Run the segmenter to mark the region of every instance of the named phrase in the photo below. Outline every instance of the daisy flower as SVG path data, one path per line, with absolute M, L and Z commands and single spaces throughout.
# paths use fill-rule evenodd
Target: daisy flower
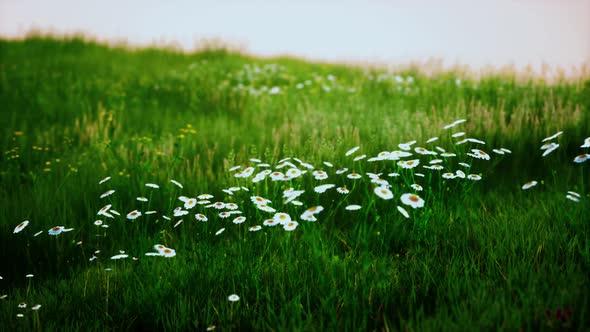
M 196 214 L 195 216 L 196 220 L 204 222 L 208 221 L 208 219 L 205 215 L 201 214 Z
M 590 137 L 589 137 L 585 139 L 583 145 L 579 146 L 582 148 L 589 148 L 590 146 Z
M 27 304 L 23 302 L 24 303 L 20 303 L 18 306 L 18 308 L 24 309 L 25 307 L 26 309 Z
M 393 198 L 393 193 L 386 187 L 378 186 L 380 187 L 375 187 L 374 191 L 376 195 L 383 199 L 388 200 Z
M 267 204 L 272 202 L 268 199 L 258 196 L 251 196 L 251 201 L 255 204 L 259 205 L 260 204 Z
M 551 143 L 549 147 L 545 149 L 545 151 L 542 155 L 543 158 L 558 148 L 560 145 L 556 143 Z
M 473 154 L 472 156 L 478 159 L 489 160 L 490 160 L 490 155 L 485 152 L 481 150 L 477 149 L 472 149 Z
M 246 217 L 242 216 L 241 216 L 234 218 L 233 221 L 234 224 L 240 224 L 246 221 Z
M 353 205 L 349 205 L 345 207 L 345 211 L 346 210 L 352 211 L 361 209 L 361 206 L 360 205 L 356 205 L 352 204 Z
M 435 155 L 438 154 L 434 151 L 431 151 L 421 147 L 417 147 L 413 150 L 417 153 L 423 155 Z
M 118 216 L 120 216 L 120 213 L 114 210 L 110 210 L 109 212 Z
M 283 180 L 284 176 L 285 175 L 281 172 L 275 172 L 277 171 L 273 172 L 270 175 L 271 180 L 274 181 Z
M 501 148 L 500 150 L 506 153 L 507 153 L 511 154 L 512 152 L 512 151 L 506 148 Z
M 401 175 L 398 173 L 389 173 L 388 176 L 391 177 L 398 177 Z
M 145 186 L 157 189 L 160 187 L 156 184 L 150 183 L 146 183 Z
M 155 214 L 158 212 L 156 211 L 146 211 L 145 213 L 146 215 Z
M 174 224 L 173 228 L 175 228 L 180 225 L 183 221 L 182 219 L 178 221 Z
M 218 230 L 215 234 L 216 236 L 219 235 L 225 231 L 225 228 L 222 228 Z
M 439 171 L 444 169 L 445 168 L 441 165 L 433 165 L 429 167 L 430 169 Z
M 411 186 L 414 190 L 419 191 L 423 191 L 423 187 L 421 185 L 417 184 L 412 184 Z
M 134 210 L 129 213 L 128 213 L 126 217 L 131 220 L 135 219 L 141 216 L 141 212 L 137 211 L 139 210 Z
M 252 162 L 257 163 L 261 163 L 262 161 L 262 160 L 255 158 L 250 158 L 249 160 Z
M 435 141 L 439 139 L 438 137 L 433 137 L 429 139 L 425 142 L 427 143 L 430 143 Z
M 170 217 L 163 215 L 162 217 L 167 220 L 169 221 L 172 219 Z
M 568 194 L 566 196 L 567 200 L 568 199 L 575 202 L 579 202 L 580 198 L 574 195 Z
M 284 224 L 291 221 L 292 220 L 289 214 L 285 213 L 277 213 L 272 217 L 274 218 L 272 219 L 281 224 Z
M 231 213 L 230 213 L 226 211 L 222 211 L 224 212 L 220 212 L 218 215 L 220 219 L 221 218 L 224 219 L 229 217 L 230 215 L 231 217 Z
M 456 154 L 454 153 L 444 152 L 439 155 L 442 157 L 446 157 L 444 158 L 452 157 L 456 157 Z
M 442 177 L 445 179 L 454 179 L 456 177 L 455 174 L 451 173 L 446 173 L 442 174 Z
M 266 226 L 273 227 L 271 226 L 275 226 L 281 223 L 277 220 L 273 219 L 267 219 L 263 221 L 263 225 Z
M 186 201 L 184 205 L 184 208 L 188 209 L 192 209 L 197 203 L 197 200 L 194 198 L 190 198 L 187 200 Z
M 333 184 L 323 184 L 325 185 L 316 186 L 314 189 L 315 192 L 319 193 L 323 193 L 329 189 L 330 189 L 336 186 Z
M 95 222 L 94 220 L 94 225 L 99 226 L 100 226 L 104 223 L 103 222 L 102 220 L 96 220 Z
M 240 300 L 238 299 L 240 299 L 238 295 L 234 294 L 233 294 L 229 296 L 228 299 L 231 302 L 236 302 Z
M 366 154 L 365 154 L 358 156 L 353 159 L 353 161 L 358 161 L 363 159 L 366 158 Z
M 555 134 L 551 136 L 547 137 L 542 140 L 542 142 L 544 142 L 555 139 L 556 138 L 562 134 L 563 132 L 564 131 L 560 131 Z
M 460 137 L 465 135 L 465 132 L 459 132 L 451 135 L 453 138 Z
M 31 310 L 37 311 L 38 310 L 43 306 L 39 304 L 36 305 L 32 307 L 31 306 Z
M 29 220 L 25 220 L 16 226 L 13 232 L 14 234 L 18 233 L 24 229 L 29 223 Z
M 107 177 L 106 177 L 103 179 L 99 181 L 99 185 L 106 182 L 112 178 L 109 176 Z
M 303 202 L 296 200 L 294 200 L 290 202 L 292 204 L 298 206 L 302 206 L 303 204 Z
M 188 215 L 189 212 L 186 210 L 182 210 L 182 208 L 180 207 L 178 207 L 174 209 L 173 213 L 174 217 L 178 217 Z
M 397 209 L 404 217 L 409 218 L 409 214 L 408 213 L 403 207 L 399 206 L 397 206 Z
M 456 171 L 456 176 L 460 178 L 464 178 L 463 179 L 467 176 L 466 175 L 463 171 L 459 170 Z
M 170 182 L 177 186 L 181 188 L 183 188 L 183 185 L 180 183 L 172 179 L 171 178 Z
M 242 173 L 241 177 L 243 178 L 247 178 L 251 176 L 254 173 L 255 169 L 254 167 L 249 167 L 242 171 Z
M 149 200 L 145 197 L 137 197 L 136 200 L 139 201 L 143 202 L 147 202 Z
M 337 170 L 336 173 L 337 174 L 339 175 L 344 173 L 348 171 L 348 168 L 341 168 Z
M 436 164 L 441 163 L 444 161 L 441 159 L 434 159 L 430 161 L 429 160 L 429 164 Z
M 462 162 L 457 163 L 461 166 L 466 167 L 464 168 L 469 168 L 472 166 L 468 164 L 463 162 Z
M 328 178 L 328 174 L 326 172 L 319 170 L 315 170 L 317 171 L 312 172 L 312 176 L 313 175 L 315 179 L 319 180 L 323 180 Z
M 250 233 L 251 232 L 255 232 L 260 230 L 263 228 L 259 225 L 256 225 L 249 228 Z
M 208 194 L 202 194 L 196 197 L 200 200 L 207 200 L 212 198 L 215 196 Z
M 349 156 L 357 151 L 360 147 L 361 146 L 357 146 L 349 150 L 345 153 L 345 156 Z
M 225 203 L 221 202 L 216 202 L 210 205 L 206 206 L 207 208 L 212 207 L 219 210 L 222 209 L 224 209 L 226 207 Z
M 43 231 L 40 231 L 36 233 L 35 232 L 34 237 L 36 237 L 43 233 Z
M 322 211 L 324 210 L 323 206 L 315 206 L 307 209 L 304 213 L 305 213 L 314 214 L 312 215 L 318 214 Z
M 290 179 L 293 179 L 298 177 L 302 175 L 302 171 L 296 168 L 292 168 L 288 170 L 287 169 L 286 175 L 289 176 Z
M 290 222 L 283 224 L 283 226 L 284 230 L 288 231 L 292 231 L 296 229 L 298 225 L 299 224 L 295 221 L 290 221 Z
M 117 254 L 119 255 L 115 255 L 110 258 L 113 260 L 117 260 L 126 258 L 129 256 L 126 254 Z
M 443 129 L 449 129 L 457 125 L 466 121 L 466 119 L 460 119 L 458 120 L 457 120 L 450 124 L 444 126 Z
M 64 226 L 56 226 L 48 230 L 48 234 L 54 236 L 59 234 L 63 232 L 65 228 Z
M 348 173 L 347 178 L 352 179 L 359 179 L 363 176 L 359 175 L 361 174 L 355 173 L 354 172 L 349 174 Z
M 176 256 L 176 253 L 174 249 L 168 248 L 166 247 L 159 252 L 161 256 L 168 258 Z
M 348 194 L 349 192 L 349 190 L 345 187 L 339 187 L 335 190 L 339 193 L 342 194 Z
M 583 155 L 578 155 L 574 160 L 574 162 L 578 163 L 582 163 L 590 159 L 590 154 L 581 154 Z
M 420 208 L 424 206 L 424 200 L 417 195 L 409 193 L 408 193 L 401 195 L 401 200 L 403 204 L 408 205 L 409 205 L 415 209 L 416 208 Z
M 475 174 L 469 174 L 467 177 L 469 180 L 478 181 L 482 179 L 483 178 L 479 175 Z
M 231 168 L 227 171 L 232 172 L 240 168 L 242 166 L 238 165 L 236 166 L 231 167 Z
M 493 149 L 492 151 L 497 154 L 502 155 L 506 154 L 505 153 L 503 150 L 497 149 Z
M 329 162 L 325 161 L 322 163 L 328 167 L 332 168 L 333 166 L 333 164 Z
M 566 193 L 579 197 L 580 197 L 582 196 L 578 193 L 573 191 L 569 191 Z
M 107 191 L 100 196 L 100 198 L 103 198 L 109 196 L 115 192 L 115 190 L 109 190 Z
M 522 186 L 523 191 L 524 190 L 526 190 L 537 185 L 537 181 L 531 181 L 526 183 Z
M 260 204 L 255 206 L 257 207 L 257 208 L 263 211 L 271 213 L 277 212 L 275 211 L 277 210 L 265 204 Z
M 399 166 L 405 169 L 411 169 L 419 165 L 419 163 L 420 163 L 418 159 L 414 159 L 412 160 L 406 160 L 408 161 L 402 160 L 397 163 L 398 167 Z
M 226 203 L 226 208 L 230 210 L 235 210 L 239 208 L 239 206 L 237 204 L 233 203 Z

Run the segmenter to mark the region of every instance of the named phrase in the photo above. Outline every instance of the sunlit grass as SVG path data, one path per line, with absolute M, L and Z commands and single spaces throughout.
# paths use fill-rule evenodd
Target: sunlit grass
M 170 51 L 113 49 L 80 40 L 31 39 L 18 42 L 0 41 L 0 102 L 3 106 L 0 167 L 0 247 L 5 254 L 0 273 L 0 330 L 208 329 L 277 330 L 491 330 L 585 329 L 589 325 L 590 257 L 589 193 L 590 79 L 554 83 L 497 75 L 475 80 L 450 72 L 427 76 L 415 69 L 399 72 L 307 63 L 291 59 L 261 60 L 227 52 L 206 51 L 188 55 Z

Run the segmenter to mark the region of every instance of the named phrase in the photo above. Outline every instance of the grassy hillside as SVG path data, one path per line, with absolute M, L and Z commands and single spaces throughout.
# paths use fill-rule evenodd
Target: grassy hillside
M 169 50 L 113 48 L 80 39 L 31 38 L 21 41 L 0 40 L 0 241 L 3 261 L 0 267 L 0 330 L 204 330 L 214 327 L 218 330 L 587 330 L 590 325 L 590 161 L 578 163 L 590 149 L 581 147 L 590 133 L 590 78 L 547 83 L 540 79 L 523 79 L 506 72 L 473 80 L 450 71 L 427 76 L 417 67 L 398 72 L 305 62 L 289 58 L 261 59 L 221 50 L 206 50 L 190 55 Z M 156 243 L 175 251 L 174 257 L 154 249 Z M 256 196 L 272 201 L 265 207 L 254 203 Z M 282 212 L 297 223 L 280 224 Z M 217 210 L 214 202 L 235 203 Z M 296 198 L 292 189 L 305 191 Z M 238 302 L 227 299 L 236 293 Z

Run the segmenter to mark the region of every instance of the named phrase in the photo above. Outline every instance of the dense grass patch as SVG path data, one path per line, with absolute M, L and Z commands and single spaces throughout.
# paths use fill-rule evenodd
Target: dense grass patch
M 309 63 L 293 59 L 259 59 L 221 50 L 205 50 L 191 55 L 168 50 L 109 47 L 80 39 L 31 38 L 20 41 L 0 40 L 0 146 L 0 249 L 3 253 L 0 277 L 0 330 L 204 330 L 211 326 L 223 330 L 586 330 L 590 324 L 590 285 L 589 162 L 575 163 L 574 157 L 590 152 L 581 146 L 590 134 L 590 78 L 549 83 L 539 79 L 523 79 L 505 73 L 474 80 L 450 71 L 426 76 L 418 67 L 392 73 L 385 70 Z M 211 203 L 233 202 L 247 221 L 235 225 L 237 214 L 222 219 Z M 282 181 L 272 181 L 272 173 L 253 183 L 255 176 L 265 169 L 284 173 L 293 168 L 307 173 Z M 298 223 L 292 227 L 262 225 L 280 211 Z M 176 250 L 175 257 L 145 256 L 157 243 Z M 372 159 L 382 152 L 404 151 L 403 143 L 413 142 L 408 157 Z M 185 207 L 186 199 L 212 193 L 209 203 Z M 425 204 L 415 209 L 401 200 L 403 194 L 417 195 Z M 253 195 L 269 199 L 274 212 L 267 212 L 252 202 Z M 288 189 L 305 190 L 296 200 L 303 205 L 286 204 Z M 107 204 L 120 213 L 110 218 L 96 213 Z M 56 225 L 74 229 L 52 237 L 47 231 Z M 313 222 L 305 210 L 314 206 L 324 207 Z M 549 141 L 560 145 L 544 157 L 541 146 Z M 132 221 L 125 216 L 136 208 L 142 215 Z M 380 197 L 379 188 L 388 188 L 394 198 Z M 15 227 L 26 219 L 31 223 L 16 234 Z M 314 191 L 322 184 L 335 184 L 323 193 Z M 474 149 L 482 149 L 490 160 L 479 159 Z M 250 167 L 254 167 L 252 176 L 236 178 Z M 399 162 L 417 159 L 415 169 Z M 444 130 L 445 126 L 459 119 L 468 120 Z M 542 143 L 543 139 L 562 130 L 563 134 Z M 538 184 L 523 191 L 522 186 L 532 180 Z M 174 217 L 177 206 L 189 214 Z M 437 154 L 420 155 L 418 146 Z M 319 169 L 327 173 L 326 179 L 312 173 Z M 195 214 L 205 214 L 207 222 L 196 220 Z M 130 257 L 110 260 L 122 251 Z M 228 301 L 230 294 L 238 294 L 239 302 Z M 347 157 L 346 152 L 357 145 L 361 148 Z M 346 210 L 352 204 L 361 206 L 359 210 Z M 110 188 L 115 193 L 98 198 Z M 440 164 L 441 170 L 423 168 Z M 405 208 L 408 219 L 397 209 Z M 356 172 L 361 179 L 347 177 Z

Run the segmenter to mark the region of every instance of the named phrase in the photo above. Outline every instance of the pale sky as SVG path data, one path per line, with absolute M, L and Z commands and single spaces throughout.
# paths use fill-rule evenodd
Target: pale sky
M 554 66 L 570 67 L 590 62 L 590 0 L 370 0 L 366 1 L 352 0 L 219 0 L 215 1 L 163 0 L 0 0 L 0 36 L 7 37 L 21 36 L 34 27 L 59 33 L 86 32 L 100 39 L 124 39 L 133 44 L 144 45 L 159 41 L 175 41 L 188 50 L 193 49 L 197 40 L 215 38 L 246 46 L 248 52 L 265 56 L 286 54 L 321 60 L 336 61 L 376 61 L 395 64 L 439 58 L 449 65 L 460 63 L 478 67 L 490 64 L 500 66 L 512 63 L 521 68 L 528 64 L 535 66 L 545 63 Z

